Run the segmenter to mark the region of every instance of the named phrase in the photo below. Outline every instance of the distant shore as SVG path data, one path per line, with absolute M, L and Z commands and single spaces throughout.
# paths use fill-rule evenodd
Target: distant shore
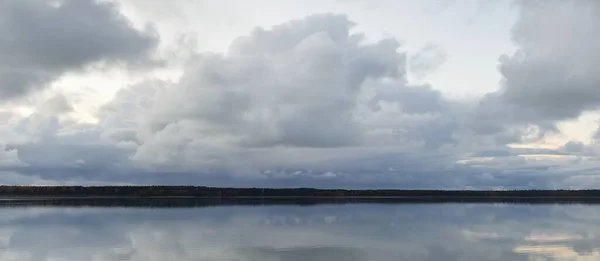
M 311 206 L 315 205 L 368 204 L 394 204 L 399 205 L 422 204 L 547 204 L 600 204 L 600 197 L 223 197 L 219 198 L 203 197 L 94 197 L 78 196 L 76 197 L 16 197 L 0 198 L 0 207 L 120 207 L 163 208 L 180 208 L 226 206 L 258 206 L 291 205 Z
M 600 201 L 600 190 L 439 190 L 379 189 L 361 190 L 339 189 L 291 188 L 230 188 L 195 186 L 0 186 L 0 200 L 9 200 L 86 199 L 219 199 L 260 199 L 281 200 L 310 199 L 319 200 L 323 199 L 374 200 L 393 200 L 400 201 L 404 200 L 421 201 L 487 201 L 530 200 L 540 201 L 549 200 L 573 200 Z

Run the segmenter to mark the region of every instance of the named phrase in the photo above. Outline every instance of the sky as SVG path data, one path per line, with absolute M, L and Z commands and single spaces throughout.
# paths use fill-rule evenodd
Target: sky
M 288 1 L 197 0 L 0 0 L 0 111 L 0 183 L 24 185 L 82 185 L 137 184 L 196 185 L 239 187 L 402 188 L 480 189 L 597 188 L 600 184 L 599 138 L 600 80 L 600 4 L 596 1 L 485 1 L 481 0 L 369 1 L 358 0 Z

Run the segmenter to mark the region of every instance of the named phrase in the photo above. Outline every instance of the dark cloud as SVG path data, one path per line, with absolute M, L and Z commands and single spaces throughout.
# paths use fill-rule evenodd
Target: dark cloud
M 555 121 L 542 117 L 533 108 L 527 107 L 521 107 L 511 103 L 507 103 L 501 92 L 493 92 L 485 95 L 479 100 L 475 108 L 469 112 L 469 116 L 465 118 L 465 127 L 474 134 L 481 137 L 490 137 L 494 140 L 496 144 L 504 145 L 512 143 L 526 142 L 526 143 L 539 141 L 549 134 L 558 133 Z
M 582 152 L 585 148 L 585 144 L 581 143 L 583 142 L 575 141 L 570 141 L 566 143 L 565 143 L 563 147 L 565 151 L 575 153 Z
M 56 78 L 66 71 L 75 70 L 94 62 L 109 62 L 144 63 L 149 61 L 150 53 L 157 43 L 157 36 L 150 28 L 142 31 L 133 28 L 131 22 L 121 15 L 113 3 L 90 0 L 67 0 L 53 1 L 31 0 L 2 0 L 0 4 L 0 66 L 0 99 L 5 100 L 22 96 L 32 91 L 44 88 L 44 85 Z

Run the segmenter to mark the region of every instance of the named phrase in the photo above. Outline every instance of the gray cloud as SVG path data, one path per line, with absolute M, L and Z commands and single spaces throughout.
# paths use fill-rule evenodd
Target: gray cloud
M 600 44 L 600 4 L 596 1 L 518 1 L 520 9 L 518 20 L 512 31 L 514 43 L 520 47 L 514 55 L 500 57 L 500 71 L 504 77 L 502 97 L 511 104 L 532 112 L 539 119 L 558 120 L 578 117 L 583 111 L 597 109 L 600 104 L 599 72 L 600 56 L 595 48 Z
M 46 115 L 50 115 L 57 116 L 63 114 L 68 113 L 73 111 L 73 107 L 64 95 L 59 93 L 47 99 L 37 106 L 36 111 L 38 113 Z
M 573 152 L 577 153 L 578 152 L 582 152 L 585 148 L 585 144 L 581 143 L 583 142 L 574 141 L 570 141 L 566 143 L 565 143 L 563 147 L 565 151 L 569 152 Z
M 522 126 L 529 118 L 515 118 L 513 111 L 497 116 L 494 112 L 501 112 L 504 105 L 500 99 L 484 100 L 477 106 L 450 101 L 428 85 L 413 86 L 407 83 L 405 54 L 398 51 L 399 44 L 393 39 L 385 39 L 372 43 L 363 42 L 363 35 L 350 33 L 353 24 L 343 15 L 317 15 L 266 29 L 257 28 L 249 35 L 238 38 L 226 53 L 199 53 L 187 66 L 179 82 L 147 81 L 121 90 L 97 113 L 101 123 L 82 141 L 68 140 L 69 135 L 59 135 L 49 122 L 42 125 L 48 128 L 29 128 L 39 134 L 48 133 L 42 143 L 16 146 L 23 161 L 33 163 L 34 167 L 18 169 L 23 173 L 43 172 L 55 179 L 81 178 L 121 182 L 182 184 L 197 183 L 219 185 L 296 186 L 300 184 L 319 187 L 382 187 L 463 188 L 471 183 L 483 188 L 492 182 L 497 186 L 513 187 L 546 186 L 546 179 L 541 178 L 524 164 L 512 170 L 524 174 L 519 179 L 507 178 L 502 172 L 503 164 L 472 168 L 473 164 L 456 165 L 466 151 L 474 151 L 525 139 L 529 130 Z M 56 160 L 59 171 L 51 171 L 51 162 L 40 162 L 43 151 L 64 149 L 61 154 L 70 156 Z M 76 155 L 88 155 L 79 162 L 64 160 Z M 25 121 L 43 122 L 34 117 Z M 142 172 L 141 177 L 128 172 Z M 22 123 L 24 130 L 30 125 Z
M 142 31 L 133 28 L 131 24 L 116 8 L 112 3 L 89 0 L 62 0 L 53 2 L 37 0 L 5 0 L 0 2 L 0 32 L 3 36 L 0 41 L 0 99 L 5 100 L 20 97 L 32 91 L 44 88 L 46 84 L 67 71 L 80 69 L 84 66 L 94 62 L 123 62 L 134 64 L 147 62 L 151 54 L 150 52 L 157 43 L 157 37 L 150 28 Z
M 5 144 L 0 143 L 0 166 L 4 167 L 9 166 L 13 166 L 22 164 L 18 157 L 17 150 L 9 148 L 7 148 Z
M 227 54 L 199 54 L 196 60 L 187 68 L 180 82 L 168 90 L 155 106 L 155 124 L 167 126 L 171 121 L 177 121 L 178 127 L 194 133 L 179 133 L 192 137 L 210 136 L 229 140 L 229 144 L 245 146 L 272 146 L 276 145 L 306 147 L 332 147 L 361 144 L 364 134 L 354 115 L 362 85 L 368 79 L 381 79 L 385 77 L 399 77 L 399 84 L 403 85 L 404 55 L 396 51 L 399 45 L 394 39 L 385 39 L 373 44 L 364 44 L 362 35 L 348 33 L 353 24 L 344 16 L 334 15 L 315 15 L 302 20 L 293 21 L 267 30 L 258 27 L 248 36 L 237 38 Z
M 101 112 L 101 123 L 114 140 L 129 140 L 136 144 L 132 160 L 143 165 L 218 173 L 243 173 L 242 178 L 268 178 L 264 171 L 303 179 L 322 178 L 321 174 L 331 171 L 338 180 L 348 176 L 337 172 L 359 166 L 352 161 L 358 157 L 393 156 L 411 151 L 416 154 L 429 153 L 444 146 L 452 146 L 459 142 L 454 135 L 460 128 L 466 116 L 464 107 L 443 98 L 441 94 L 427 85 L 414 86 L 407 84 L 405 54 L 396 50 L 400 45 L 393 39 L 385 39 L 371 43 L 363 42 L 363 35 L 350 33 L 352 23 L 344 15 L 317 15 L 275 26 L 271 29 L 256 28 L 250 35 L 238 38 L 225 54 L 201 53 L 187 66 L 180 82 L 156 84 L 150 82 L 130 87 L 122 91 Z M 362 171 L 385 170 L 385 178 L 392 179 L 395 174 L 387 168 L 402 168 L 388 161 L 385 165 L 370 166 Z M 452 164 L 452 154 L 446 151 L 444 163 Z M 429 167 L 439 165 L 423 159 Z M 353 179 L 358 172 L 350 171 Z
M 414 55 L 410 56 L 409 63 L 410 72 L 417 78 L 422 78 L 428 74 L 433 72 L 439 68 L 448 58 L 448 54 L 444 51 L 442 47 L 431 44 L 425 46 Z
M 369 104 L 372 109 L 377 111 L 381 109 L 382 102 L 394 103 L 398 103 L 402 112 L 409 114 L 418 114 L 437 113 L 442 112 L 452 106 L 442 95 L 439 91 L 432 89 L 430 85 L 408 86 L 398 85 L 397 83 L 389 84 L 380 84 L 374 88 L 376 91 Z

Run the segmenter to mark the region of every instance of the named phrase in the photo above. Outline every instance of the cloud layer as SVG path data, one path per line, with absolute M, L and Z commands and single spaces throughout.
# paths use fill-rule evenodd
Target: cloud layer
M 358 30 L 355 23 L 344 14 L 317 14 L 285 22 L 269 28 L 258 27 L 233 40 L 225 52 L 203 52 L 189 49 L 180 69 L 181 77 L 169 81 L 155 75 L 155 71 L 142 69 L 143 80 L 122 88 L 94 114 L 98 122 L 85 123 L 73 116 L 78 112 L 71 97 L 58 91 L 30 109 L 34 112 L 24 116 L 19 113 L 19 100 L 47 87 L 66 74 L 88 70 L 90 65 L 113 69 L 125 65 L 146 68 L 158 55 L 156 50 L 160 37 L 151 27 L 139 29 L 111 2 L 65 0 L 56 2 L 7 0 L 0 3 L 0 33 L 8 36 L 0 39 L 0 76 L 0 99 L 17 104 L 0 114 L 0 170 L 6 172 L 4 183 L 42 184 L 199 184 L 229 186 L 278 186 L 436 188 L 492 188 L 587 187 L 596 185 L 596 147 L 589 142 L 571 141 L 551 149 L 515 148 L 514 144 L 537 143 L 560 133 L 559 123 L 597 109 L 594 38 L 598 16 L 596 2 L 518 2 L 518 17 L 511 35 L 519 51 L 500 57 L 499 67 L 502 77 L 498 90 L 477 98 L 465 100 L 450 99 L 422 79 L 436 71 L 450 57 L 442 47 L 431 44 L 411 54 L 395 37 L 372 38 Z

